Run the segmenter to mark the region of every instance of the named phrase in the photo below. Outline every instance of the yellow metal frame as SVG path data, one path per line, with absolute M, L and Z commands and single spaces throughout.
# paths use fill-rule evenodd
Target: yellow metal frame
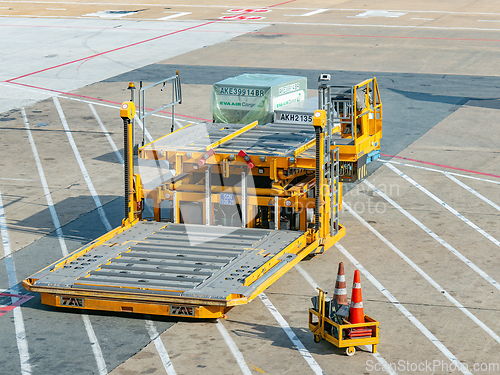
M 224 301 L 178 296 L 167 297 L 153 294 L 143 294 L 148 290 L 155 291 L 151 289 L 140 288 L 142 293 L 135 293 L 128 290 L 122 292 L 118 286 L 115 291 L 104 291 L 84 289 L 78 289 L 78 281 L 72 289 L 47 287 L 38 287 L 34 285 L 36 279 L 23 279 L 23 286 L 30 291 L 41 293 L 42 303 L 58 307 L 120 312 L 128 312 L 203 319 L 224 318 L 226 313 L 235 306 L 246 304 L 255 298 L 262 292 L 319 246 L 319 239 L 308 244 L 309 233 L 305 233 L 246 278 L 245 285 L 252 285 L 281 262 L 281 258 L 291 254 L 294 258 L 255 289 L 253 293 L 247 297 L 237 294 L 232 294 Z M 120 233 L 139 221 L 137 219 L 133 224 L 118 228 L 102 236 L 89 246 L 74 252 L 65 258 L 45 268 L 54 270 L 60 268 Z M 344 235 L 344 227 L 333 239 L 332 245 Z M 68 300 L 73 303 L 63 303 Z
M 84 296 L 77 294 L 58 293 L 54 294 L 41 292 L 41 302 L 44 304 L 59 307 L 92 310 L 148 314 L 188 318 L 213 319 L 225 318 L 228 311 L 232 310 L 232 306 L 211 305 L 205 301 L 198 305 L 185 302 L 180 299 L 173 300 L 169 303 L 162 301 L 155 301 L 147 302 L 125 298 L 122 296 L 106 297 L 93 293 L 89 296 Z
M 283 154 L 270 156 L 266 154 L 249 156 L 255 170 L 259 169 L 259 175 L 270 177 L 270 187 L 256 188 L 251 193 L 247 192 L 247 227 L 256 227 L 256 221 L 253 217 L 259 206 L 269 206 L 269 201 L 281 207 L 293 208 L 300 216 L 299 228 L 303 234 L 246 278 L 244 286 L 258 285 L 250 295 L 231 294 L 223 301 L 177 295 L 168 296 L 157 294 L 155 289 L 142 288 L 136 291 L 118 286 L 105 290 L 79 288 L 77 280 L 73 288 L 35 286 L 36 279 L 30 278 L 23 280 L 23 286 L 30 291 L 41 293 L 42 303 L 54 306 L 95 310 L 165 315 L 192 318 L 223 318 L 232 307 L 248 303 L 308 255 L 321 253 L 327 250 L 345 235 L 345 228 L 340 225 L 335 235 L 330 235 L 330 204 L 329 189 L 325 179 L 316 182 L 316 176 L 308 174 L 316 168 L 316 158 L 306 152 L 317 144 L 312 140 L 294 151 L 293 157 Z M 205 202 L 205 186 L 198 183 L 193 176 L 173 183 L 165 183 L 153 190 L 144 190 L 140 175 L 133 175 L 133 153 L 131 121 L 134 117 L 135 107 L 133 102 L 123 102 L 120 111 L 130 142 L 125 146 L 129 156 L 125 162 L 128 168 L 127 216 L 122 220 L 122 226 L 113 230 L 44 269 L 57 270 L 138 223 L 141 218 L 141 201 L 146 197 L 155 199 L 154 218 L 160 222 L 160 201 L 176 198 L 175 207 L 180 210 L 181 202 L 191 201 Z M 354 123 L 360 122 L 362 131 L 360 136 L 356 133 L 354 146 L 339 145 L 341 161 L 355 161 L 365 154 L 379 148 L 382 131 L 382 110 L 376 78 L 357 84 L 354 89 L 373 87 L 372 104 L 367 93 L 364 98 L 368 108 L 362 113 L 353 109 Z M 320 291 L 320 313 L 309 309 L 309 327 L 316 337 L 321 337 L 339 347 L 352 347 L 356 345 L 371 344 L 375 353 L 378 340 L 378 323 L 366 315 L 367 323 L 359 325 L 337 325 L 324 315 L 324 292 Z M 207 151 L 214 149 L 257 126 L 258 122 L 253 122 L 196 152 L 166 150 L 161 147 L 155 149 L 154 140 L 139 149 L 139 157 L 147 159 L 168 160 L 178 175 L 184 172 L 200 173 L 198 163 Z M 226 178 L 247 170 L 247 162 L 241 155 L 230 153 L 216 153 L 205 160 L 207 165 L 211 165 L 214 173 L 220 172 Z M 371 326 L 374 331 L 374 338 L 352 340 L 336 339 L 324 331 L 325 322 L 338 327 L 340 333 L 345 329 Z M 320 135 L 320 165 L 324 165 L 324 127 L 326 123 L 326 112 L 318 109 L 313 117 L 313 124 L 322 128 Z M 211 211 L 220 201 L 220 193 L 242 194 L 241 187 L 227 187 L 215 185 L 211 187 Z M 319 230 L 309 229 L 307 219 L 307 208 L 314 208 L 319 211 Z M 319 202 L 308 196 L 307 192 L 318 186 Z M 283 265 L 283 258 L 289 256 L 292 260 Z M 276 267 L 281 267 L 270 276 L 265 276 Z M 360 178 L 366 173 L 364 169 L 357 173 Z M 286 188 L 294 180 L 294 187 Z M 318 318 L 318 323 L 313 322 L 313 317 Z M 179 210 L 175 216 L 180 219 Z M 333 132 L 341 132 L 337 127 Z M 182 289 L 174 291 L 182 294 Z
M 309 329 L 314 335 L 315 342 L 319 342 L 320 338 L 324 339 L 339 348 L 347 348 L 346 353 L 351 356 L 355 351 L 354 347 L 364 345 L 372 345 L 372 353 L 376 353 L 379 342 L 379 322 L 365 314 L 365 323 L 352 324 L 344 320 L 345 324 L 339 325 L 326 316 L 325 302 L 326 292 L 319 288 L 317 288 L 319 291 L 319 301 L 318 305 L 319 311 L 313 309 L 309 309 Z M 354 328 L 368 328 L 372 330 L 372 336 L 365 338 L 347 339 L 343 338 L 344 331 Z M 338 333 L 338 339 L 332 335 L 325 331 L 325 322 L 336 328 Z
M 380 141 L 382 137 L 382 105 L 376 77 L 366 80 L 358 84 L 353 87 L 354 93 L 354 99 L 353 97 L 354 107 L 353 113 L 354 119 L 353 123 L 355 127 L 359 124 L 361 128 L 359 137 L 357 131 L 355 132 L 354 145 L 339 145 L 340 161 L 355 161 L 362 156 L 380 148 Z M 358 100 L 357 95 L 360 90 L 365 90 L 364 97 L 359 99 L 365 103 L 365 110 L 361 111 L 356 108 Z M 342 138 L 352 138 L 351 135 L 342 134 Z M 370 93 L 372 86 L 374 90 Z

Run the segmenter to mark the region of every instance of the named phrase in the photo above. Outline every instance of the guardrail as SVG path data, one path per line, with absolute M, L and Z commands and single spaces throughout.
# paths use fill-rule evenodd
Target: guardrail
M 176 74 L 163 80 L 157 82 L 144 87 L 142 87 L 142 80 L 140 83 L 138 106 L 138 119 L 142 122 L 143 128 L 142 144 L 144 147 L 145 141 L 146 117 L 156 113 L 167 108 L 172 107 L 172 121 L 171 132 L 174 132 L 175 116 L 175 104 L 182 104 L 182 98 L 181 85 L 179 71 L 176 71 Z M 161 92 L 165 91 L 169 84 L 171 84 L 171 98 L 170 102 L 156 109 L 147 109 L 145 103 L 145 91 L 161 85 Z

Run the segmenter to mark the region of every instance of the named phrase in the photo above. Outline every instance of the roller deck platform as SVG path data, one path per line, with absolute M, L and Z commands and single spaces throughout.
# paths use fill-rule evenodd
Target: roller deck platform
M 233 306 L 248 302 L 309 253 L 303 232 L 246 228 L 237 228 L 139 221 L 125 230 L 119 228 L 107 235 L 108 239 L 102 237 L 35 274 L 23 283 L 27 289 L 42 293 L 42 302 L 50 305 L 76 308 L 213 318 L 221 317 Z

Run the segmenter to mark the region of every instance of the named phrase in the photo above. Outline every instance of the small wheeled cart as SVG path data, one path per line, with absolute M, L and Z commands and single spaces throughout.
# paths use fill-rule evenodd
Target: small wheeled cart
M 346 348 L 346 354 L 350 356 L 354 355 L 356 350 L 355 347 L 362 345 L 372 345 L 372 353 L 376 353 L 379 340 L 379 322 L 364 314 L 365 319 L 365 323 L 351 324 L 346 319 L 341 319 L 340 324 L 333 320 L 339 321 L 338 316 L 334 317 L 335 313 L 331 301 L 326 301 L 326 292 L 318 288 L 319 292 L 319 297 L 313 309 L 309 309 L 309 329 L 314 335 L 314 340 L 317 344 L 322 338 L 339 348 Z

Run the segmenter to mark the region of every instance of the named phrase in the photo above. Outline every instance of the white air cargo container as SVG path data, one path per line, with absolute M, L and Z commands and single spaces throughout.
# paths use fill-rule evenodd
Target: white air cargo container
M 249 123 L 255 121 L 264 124 L 272 122 L 274 111 L 286 105 L 303 101 L 307 98 L 307 78 L 298 76 L 263 74 L 250 74 L 246 73 L 235 77 L 228 78 L 213 85 L 211 103 L 213 121 L 217 123 Z
M 286 105 L 274 110 L 274 123 L 294 124 L 307 125 L 313 125 L 313 119 L 314 111 L 318 110 L 318 97 L 314 97 L 303 101 Z

